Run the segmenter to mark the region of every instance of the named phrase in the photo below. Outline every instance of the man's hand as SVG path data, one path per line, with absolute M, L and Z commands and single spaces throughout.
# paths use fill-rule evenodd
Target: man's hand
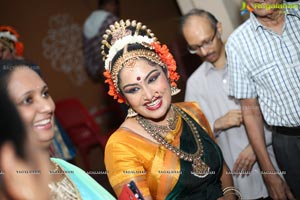
M 250 173 L 254 164 L 256 161 L 256 156 L 250 144 L 239 154 L 239 155 L 237 159 L 234 164 L 232 172 L 233 171 L 238 177 L 240 173 L 241 174 L 243 178 L 246 175 L 250 175 Z
M 236 126 L 240 126 L 243 121 L 242 117 L 242 113 L 241 110 L 230 110 L 224 115 L 216 120 L 214 124 L 214 130 L 215 132 L 226 129 Z
M 296 200 L 292 193 L 291 192 L 286 182 L 277 174 L 269 174 L 265 173 L 267 174 L 263 174 L 265 181 L 267 187 L 271 198 L 274 200 Z

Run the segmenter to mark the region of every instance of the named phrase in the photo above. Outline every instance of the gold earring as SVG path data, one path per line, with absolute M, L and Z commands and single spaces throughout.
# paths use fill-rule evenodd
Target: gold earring
M 129 109 L 128 107 L 127 115 L 127 119 L 128 117 L 132 117 L 137 116 L 137 114 L 131 107 Z
M 171 87 L 171 96 L 174 96 L 180 92 L 181 90 L 176 87 Z

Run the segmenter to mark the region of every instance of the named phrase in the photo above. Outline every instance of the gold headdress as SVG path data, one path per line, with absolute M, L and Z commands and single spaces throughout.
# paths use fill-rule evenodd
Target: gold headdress
M 24 48 L 24 46 L 22 42 L 18 41 L 19 36 L 20 37 L 16 30 L 10 26 L 0 26 L 0 42 L 1 42 L 6 46 L 12 51 L 14 51 L 17 56 L 23 56 Z
M 102 44 L 101 48 L 106 71 L 104 73 L 106 80 L 105 82 L 109 84 L 109 90 L 108 94 L 114 97 L 120 103 L 124 103 L 124 97 L 120 93 L 118 86 L 118 74 L 122 67 L 131 63 L 138 58 L 145 58 L 163 67 L 167 67 L 170 77 L 169 76 L 171 87 L 176 87 L 175 81 L 179 80 L 179 76 L 176 71 L 176 63 L 169 51 L 166 45 L 160 45 L 153 33 L 144 25 L 139 22 L 127 20 L 124 22 L 122 19 L 120 22 L 116 22 L 108 28 L 103 36 Z M 129 51 L 127 51 L 127 47 L 131 44 L 139 44 L 146 48 L 141 48 Z M 118 52 L 122 51 L 122 55 Z M 178 93 L 178 89 L 175 91 Z

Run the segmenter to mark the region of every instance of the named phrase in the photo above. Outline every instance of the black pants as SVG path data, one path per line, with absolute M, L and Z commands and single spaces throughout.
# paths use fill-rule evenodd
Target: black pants
M 287 173 L 283 174 L 285 179 L 296 199 L 299 200 L 300 198 L 300 136 L 291 136 L 278 133 L 275 132 L 277 131 L 273 131 L 273 145 L 274 151 L 280 170 Z

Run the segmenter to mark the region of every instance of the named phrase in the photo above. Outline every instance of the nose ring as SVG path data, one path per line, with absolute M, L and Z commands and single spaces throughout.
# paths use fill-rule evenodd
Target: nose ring
M 151 103 L 152 102 L 158 97 L 159 97 L 159 93 L 160 92 L 156 91 L 151 99 Z M 148 100 L 149 99 L 145 96 L 143 97 L 144 101 Z
M 154 95 L 151 100 L 153 102 L 158 96 L 159 98 L 159 92 L 156 91 L 154 94 Z

